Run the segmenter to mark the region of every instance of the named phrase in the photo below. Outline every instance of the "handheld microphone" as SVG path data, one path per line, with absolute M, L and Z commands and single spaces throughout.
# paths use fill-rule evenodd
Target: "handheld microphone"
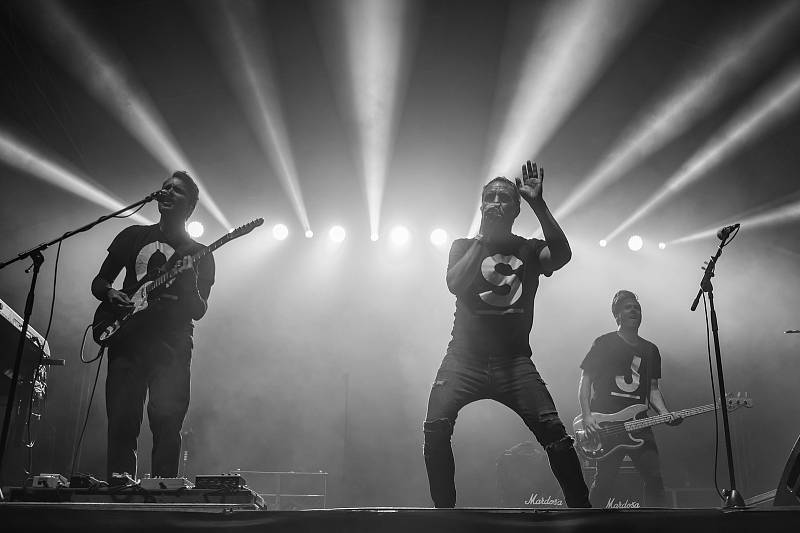
M 727 240 L 731 233 L 739 228 L 741 224 L 737 223 L 732 225 L 725 227 L 718 231 L 717 236 L 720 240 Z

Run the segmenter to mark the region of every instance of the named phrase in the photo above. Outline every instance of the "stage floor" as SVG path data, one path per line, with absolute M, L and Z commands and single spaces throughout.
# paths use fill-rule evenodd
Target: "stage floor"
M 800 529 L 800 507 L 731 510 L 713 509 L 548 510 L 471 508 L 450 510 L 419 508 L 361 508 L 291 511 L 241 510 L 214 503 L 204 509 L 189 506 L 100 503 L 0 503 L 0 523 L 4 532 L 85 532 L 102 531 L 127 532 L 183 532 L 230 531 L 240 532 L 377 533 L 411 532 L 415 533 L 543 531 L 596 532 L 600 531 L 685 533 L 690 532 L 761 533 L 796 532 Z

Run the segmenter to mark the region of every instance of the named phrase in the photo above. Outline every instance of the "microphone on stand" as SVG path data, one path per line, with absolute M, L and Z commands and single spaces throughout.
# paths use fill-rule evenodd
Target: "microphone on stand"
M 721 240 L 727 240 L 731 233 L 738 229 L 741 225 L 738 223 L 732 225 L 724 227 L 717 232 L 717 237 Z
M 168 194 L 166 190 L 161 189 L 159 190 L 154 192 L 150 194 L 145 197 L 145 202 L 149 202 L 150 201 L 155 200 L 159 201 L 165 199 L 166 195 Z

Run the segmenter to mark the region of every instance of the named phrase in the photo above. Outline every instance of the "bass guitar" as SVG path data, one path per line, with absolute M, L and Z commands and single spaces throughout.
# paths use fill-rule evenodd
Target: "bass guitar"
M 206 247 L 183 259 L 176 264 L 170 263 L 160 269 L 149 272 L 133 286 L 121 289 L 124 293 L 128 295 L 134 305 L 130 308 L 121 309 L 107 302 L 101 303 L 96 309 L 91 327 L 94 341 L 102 346 L 108 346 L 118 341 L 130 331 L 136 329 L 134 324 L 145 314 L 152 299 L 158 295 L 159 290 L 169 286 L 178 275 L 189 268 L 207 254 L 214 251 L 223 245 L 237 238 L 247 234 L 257 227 L 263 224 L 263 219 L 259 218 L 237 228 Z
M 635 437 L 635 431 L 660 424 L 669 422 L 674 419 L 671 413 L 657 415 L 645 418 L 635 418 L 648 410 L 648 405 L 638 404 L 628 407 L 618 412 L 610 414 L 600 413 L 592 413 L 600 426 L 600 430 L 591 435 L 585 430 L 582 415 L 578 415 L 573 422 L 574 431 L 577 451 L 589 459 L 596 460 L 601 460 L 619 449 L 633 449 L 642 445 L 645 440 Z M 752 399 L 746 396 L 738 396 L 727 395 L 726 400 L 727 410 L 732 411 L 743 406 L 748 408 L 752 407 Z M 679 417 L 686 418 L 715 410 L 717 406 L 714 403 L 673 412 Z

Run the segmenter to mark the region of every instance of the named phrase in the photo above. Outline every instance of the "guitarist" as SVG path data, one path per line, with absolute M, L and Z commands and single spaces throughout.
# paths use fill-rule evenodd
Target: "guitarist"
M 634 404 L 644 404 L 662 414 L 670 413 L 665 404 L 659 385 L 661 374 L 661 357 L 656 345 L 638 335 L 642 317 L 641 307 L 636 294 L 626 290 L 620 290 L 613 297 L 611 309 L 618 326 L 617 330 L 598 337 L 581 364 L 582 372 L 579 389 L 579 400 L 585 429 L 590 436 L 601 428 L 592 413 L 615 413 Z M 645 488 L 645 506 L 666 506 L 665 492 L 661 472 L 658 449 L 651 429 L 647 428 L 636 432 L 636 437 L 645 440 L 638 448 L 620 448 L 597 462 L 597 468 L 591 489 L 590 498 L 595 506 L 606 507 L 614 493 L 614 486 L 619 466 L 625 455 L 629 456 L 643 479 Z M 669 425 L 678 425 L 682 420 L 673 413 Z
M 125 268 L 124 287 L 135 287 L 146 273 L 162 267 L 171 259 L 186 269 L 167 287 L 151 299 L 147 307 L 133 318 L 130 327 L 136 328 L 136 333 L 110 345 L 106 386 L 106 407 L 108 423 L 107 475 L 110 482 L 126 473 L 135 478 L 137 466 L 137 440 L 140 430 L 145 399 L 148 394 L 147 413 L 153 436 L 152 477 L 177 477 L 181 442 L 180 432 L 189 404 L 193 321 L 204 317 L 215 272 L 213 256 L 209 253 L 194 265 L 187 256 L 200 250 L 204 247 L 190 238 L 185 229 L 186 221 L 194 209 L 199 196 L 198 186 L 186 171 L 177 171 L 162 184 L 163 193 L 158 200 L 159 223 L 148 226 L 131 226 L 119 233 L 108 248 L 108 254 L 91 286 L 91 292 L 99 301 L 111 303 L 119 311 L 131 310 L 134 305 L 127 293 L 113 288 L 112 283 Z

